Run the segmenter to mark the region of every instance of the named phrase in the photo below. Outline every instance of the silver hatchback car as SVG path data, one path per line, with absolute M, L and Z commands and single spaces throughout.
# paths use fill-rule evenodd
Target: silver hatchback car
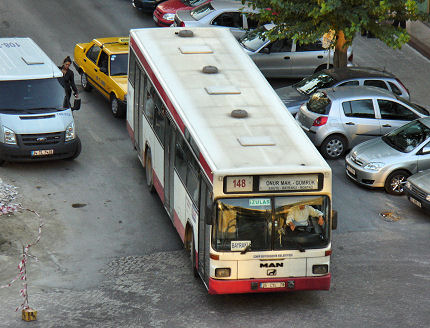
M 271 41 L 260 36 L 255 32 L 264 31 L 268 31 L 276 26 L 273 24 L 266 24 L 253 31 L 246 33 L 243 38 L 239 39 L 240 44 L 252 59 L 265 77 L 270 78 L 289 78 L 304 77 L 326 68 L 329 57 L 329 50 L 322 47 L 322 42 L 318 41 L 314 43 L 306 44 L 298 44 L 295 40 L 283 39 Z M 352 66 L 353 55 L 351 46 L 347 51 L 348 61 L 347 65 Z M 333 60 L 333 51 L 330 52 L 330 66 L 332 66 Z
M 384 187 L 386 191 L 391 194 L 399 195 L 404 193 L 404 187 L 409 176 L 423 170 L 430 169 L 430 117 L 425 117 L 413 121 L 383 136 L 360 144 L 352 149 L 345 159 L 346 174 L 352 179 L 360 184 L 371 187 Z
M 400 126 L 415 119 L 429 115 L 429 111 L 421 106 L 409 102 L 385 90 L 375 87 L 366 87 L 362 86 L 354 87 L 345 86 L 321 90 L 313 94 L 308 102 L 302 105 L 296 117 L 297 121 L 316 146 L 320 148 L 322 155 L 328 159 L 336 159 L 342 156 L 347 150 L 364 141 L 383 135 Z

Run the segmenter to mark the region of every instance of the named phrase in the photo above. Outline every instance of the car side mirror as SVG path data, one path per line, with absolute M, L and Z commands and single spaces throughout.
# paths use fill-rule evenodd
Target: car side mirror
M 332 210 L 332 230 L 336 230 L 337 229 L 338 215 L 337 211 L 336 210 Z
M 72 107 L 71 108 L 72 111 L 75 111 L 80 109 L 81 105 L 81 99 L 74 99 L 74 103 Z
M 266 54 L 270 54 L 270 49 L 267 47 L 266 47 L 262 49 L 261 52 L 261 53 Z

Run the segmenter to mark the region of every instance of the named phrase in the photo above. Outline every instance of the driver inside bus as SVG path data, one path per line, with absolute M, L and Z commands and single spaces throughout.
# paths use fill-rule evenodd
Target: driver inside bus
M 324 224 L 323 213 L 317 209 L 316 209 L 309 205 L 301 204 L 292 207 L 289 211 L 287 217 L 286 221 L 286 225 L 290 227 L 291 231 L 294 231 L 296 227 L 307 227 L 309 224 L 309 217 L 318 217 L 318 225 L 322 226 Z

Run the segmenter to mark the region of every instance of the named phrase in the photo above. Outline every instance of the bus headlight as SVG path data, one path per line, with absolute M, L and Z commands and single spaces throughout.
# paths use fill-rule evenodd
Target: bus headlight
M 4 143 L 8 144 L 15 145 L 17 144 L 15 132 L 12 130 L 4 126 L 3 127 Z
M 312 270 L 313 274 L 327 274 L 328 272 L 328 265 L 326 264 L 322 265 L 313 265 Z
M 231 273 L 231 269 L 229 268 L 216 268 L 215 271 L 215 276 L 218 277 L 230 277 Z
M 75 136 L 75 131 L 74 122 L 71 122 L 67 127 L 65 133 L 65 141 L 69 141 L 74 139 L 76 135 Z

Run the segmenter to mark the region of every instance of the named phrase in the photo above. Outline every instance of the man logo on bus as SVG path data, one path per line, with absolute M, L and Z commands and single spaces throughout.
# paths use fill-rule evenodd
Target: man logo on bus
M 283 263 L 260 263 L 260 268 L 268 268 L 283 267 Z
M 277 272 L 277 270 L 275 269 L 268 269 L 267 272 L 267 276 L 276 276 Z

